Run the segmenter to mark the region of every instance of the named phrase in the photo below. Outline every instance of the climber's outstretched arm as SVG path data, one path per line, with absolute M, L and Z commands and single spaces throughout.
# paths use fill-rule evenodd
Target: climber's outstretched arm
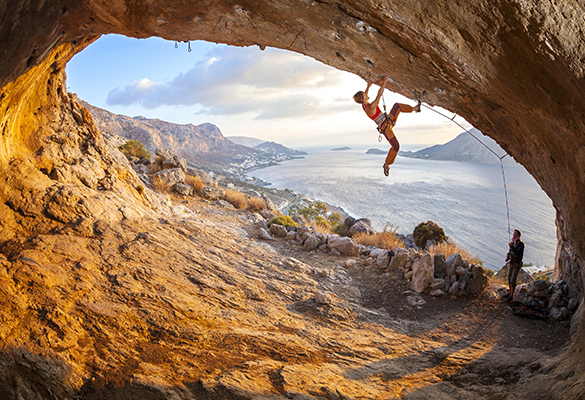
M 376 83 L 380 84 L 380 88 L 374 100 L 367 106 L 369 113 L 369 114 L 373 114 L 378 106 L 381 98 L 383 94 L 388 77 L 384 76 L 381 82 L 380 83 L 376 82 Z M 371 83 L 368 84 L 371 85 Z

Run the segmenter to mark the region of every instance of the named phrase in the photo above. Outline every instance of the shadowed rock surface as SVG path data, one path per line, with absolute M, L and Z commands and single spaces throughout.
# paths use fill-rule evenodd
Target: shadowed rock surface
M 360 286 L 340 276 L 323 274 L 293 262 L 290 266 L 268 248 L 248 243 L 235 222 L 190 213 L 184 206 L 171 205 L 167 198 L 137 188 L 142 184 L 120 153 L 106 144 L 88 112 L 65 89 L 63 70 L 67 61 L 101 34 L 118 33 L 135 37 L 159 36 L 171 40 L 205 40 L 236 45 L 273 46 L 306 54 L 330 65 L 369 78 L 389 74 L 388 89 L 456 112 L 498 143 L 536 178 L 557 209 L 558 240 L 556 274 L 583 292 L 585 144 L 585 6 L 577 1 L 426 2 L 374 3 L 367 1 L 278 1 L 209 2 L 90 0 L 33 2 L 0 0 L 0 225 L 1 359 L 0 396 L 8 398 L 212 398 L 431 398 L 441 396 L 449 398 L 581 398 L 585 393 L 584 378 L 585 324 L 576 329 L 575 342 L 558 357 L 506 342 L 500 308 L 490 303 L 470 303 L 463 326 L 453 312 L 445 334 L 439 322 L 424 334 L 408 335 L 382 313 L 364 307 L 376 305 L 367 295 L 377 279 Z M 315 305 L 313 288 L 330 279 L 331 304 Z M 469 341 L 461 334 L 473 325 Z

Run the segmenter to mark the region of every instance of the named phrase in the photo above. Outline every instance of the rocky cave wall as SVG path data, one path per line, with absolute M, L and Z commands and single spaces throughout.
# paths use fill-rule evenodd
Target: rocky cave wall
M 49 132 L 44 128 L 59 121 L 60 114 L 52 112 L 59 103 L 70 101 L 58 79 L 66 62 L 99 34 L 116 33 L 140 38 L 154 36 L 177 41 L 204 40 L 242 46 L 252 45 L 277 47 L 305 54 L 332 66 L 369 79 L 386 73 L 391 77 L 387 88 L 412 98 L 456 112 L 495 140 L 533 175 L 552 200 L 557 212 L 558 239 L 557 274 L 583 290 L 585 243 L 585 150 L 585 6 L 579 1 L 439 1 L 409 0 L 400 2 L 288 0 L 183 2 L 174 0 L 62 0 L 48 1 L 0 0 L 0 161 L 5 168 L 16 160 L 36 154 L 37 169 L 44 169 L 38 151 Z M 585 328 L 581 325 L 581 347 L 585 348 Z M 9 192 L 8 182 L 4 180 L 4 193 Z M 70 105 L 70 113 L 81 112 Z

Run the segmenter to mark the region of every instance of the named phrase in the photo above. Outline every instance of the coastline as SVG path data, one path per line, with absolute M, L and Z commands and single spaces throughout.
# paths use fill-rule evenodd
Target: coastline
M 313 200 L 320 200 L 342 210 L 353 217 L 371 219 L 374 230 L 381 231 L 388 220 L 403 235 L 410 234 L 417 224 L 430 220 L 442 227 L 447 235 L 459 245 L 479 257 L 489 269 L 498 270 L 503 266 L 507 244 L 507 227 L 504 197 L 501 186 L 501 172 L 492 165 L 444 161 L 422 160 L 404 158 L 394 166 L 390 178 L 382 177 L 377 168 L 382 156 L 365 155 L 367 148 L 348 151 L 342 158 L 332 155 L 329 148 L 321 148 L 305 157 L 307 161 L 284 163 L 257 175 L 267 183 L 271 183 L 270 190 L 281 190 L 292 187 L 300 196 Z M 506 167 L 506 178 L 509 184 L 511 219 L 512 226 L 520 228 L 525 234 L 528 252 L 524 262 L 543 270 L 553 268 L 557 241 L 554 223 L 554 209 L 547 196 L 521 166 Z M 342 200 L 342 204 L 330 199 Z M 295 183 L 287 184 L 291 178 Z

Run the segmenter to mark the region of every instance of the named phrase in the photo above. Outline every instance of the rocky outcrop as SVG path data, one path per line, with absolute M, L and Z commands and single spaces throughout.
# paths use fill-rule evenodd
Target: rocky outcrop
M 160 282 L 175 280 L 150 267 L 154 258 L 143 256 L 146 243 L 160 250 L 157 263 L 169 262 L 168 229 L 152 233 L 159 214 L 148 227 L 136 224 L 156 210 L 168 216 L 186 215 L 185 208 L 169 206 L 163 197 L 137 190 L 141 182 L 117 151 L 106 148 L 89 114 L 65 90 L 63 71 L 65 63 L 100 34 L 118 33 L 134 37 L 154 36 L 183 41 L 200 39 L 237 45 L 273 46 L 302 53 L 365 78 L 390 75 L 388 87 L 404 95 L 457 112 L 524 165 L 550 197 L 557 211 L 558 240 L 556 275 L 584 293 L 585 218 L 584 207 L 585 84 L 584 5 L 578 2 L 529 1 L 477 2 L 418 1 L 375 5 L 365 1 L 315 2 L 263 1 L 232 3 L 223 1 L 207 2 L 91 0 L 38 2 L 0 0 L 0 163 L 3 169 L 0 190 L 0 241 L 4 259 L 1 338 L 12 375 L 2 375 L 5 383 L 28 379 L 27 389 L 46 381 L 46 392 L 65 397 L 84 382 L 113 382 L 122 387 L 131 381 L 116 381 L 121 375 L 143 388 L 157 387 L 170 393 L 174 379 L 156 368 L 162 354 L 178 362 L 174 371 L 189 370 L 185 360 L 221 360 L 221 367 L 243 361 L 229 356 L 235 348 L 259 355 L 271 354 L 287 346 L 288 341 L 269 342 L 264 335 L 243 339 L 242 330 L 230 335 L 218 329 L 213 336 L 206 333 L 228 314 L 218 311 L 233 303 L 244 309 L 250 305 L 225 299 L 190 304 L 187 298 L 172 298 Z M 333 339 L 322 347 L 287 353 L 292 362 L 283 369 L 272 362 L 249 364 L 248 376 L 217 373 L 190 385 L 210 397 L 209 382 L 219 391 L 239 381 L 239 396 L 247 391 L 246 377 L 269 378 L 271 387 L 285 394 L 282 386 L 301 378 L 312 382 L 310 391 L 321 397 L 344 397 L 344 389 L 358 390 L 361 385 L 339 376 L 377 376 L 370 368 L 389 359 L 376 356 L 343 375 L 330 363 L 317 376 L 295 365 L 308 352 L 326 363 L 324 348 L 336 348 L 341 355 L 349 353 Z M 186 267 L 214 259 L 213 253 L 192 255 L 192 242 L 181 253 L 171 252 L 185 264 L 185 277 L 180 284 L 195 293 L 200 290 L 229 293 L 238 298 L 263 299 L 255 277 L 246 284 L 222 274 L 223 264 L 212 278 Z M 582 380 L 585 326 L 580 325 L 578 341 L 558 367 L 553 383 L 561 398 L 583 398 Z M 284 336 L 307 328 L 283 307 L 287 320 L 266 329 Z M 351 319 L 353 314 L 326 303 L 323 308 L 310 308 L 312 315 Z M 208 343 L 225 342 L 231 353 L 209 354 Z M 464 265 L 452 287 L 469 286 Z M 76 366 L 70 379 L 59 353 Z M 199 344 L 198 351 L 182 351 L 183 341 Z M 388 367 L 380 381 L 389 382 L 396 378 Z M 135 238 L 127 240 L 123 229 L 135 227 Z M 307 310 L 307 299 L 299 299 L 295 309 Z M 197 228 L 180 230 L 196 240 Z M 265 315 L 261 305 L 246 317 Z M 378 393 L 359 391 L 361 397 L 377 397 Z M 171 314 L 164 314 L 171 300 L 176 303 Z M 262 326 L 266 320 L 249 321 L 249 326 Z M 427 387 L 440 386 L 420 375 Z M 148 354 L 150 358 L 137 361 L 136 354 Z M 310 275 L 297 277 L 306 286 Z M 284 287 L 279 302 L 290 295 Z M 79 370 L 91 371 L 95 376 L 78 374 Z M 143 309 L 143 315 L 131 314 L 137 308 Z M 395 393 L 404 393 L 405 387 L 395 387 Z M 432 395 L 421 388 L 418 396 Z M 322 332 L 304 333 L 303 339 Z M 55 389 L 55 381 L 68 383 Z M 433 376 L 449 376 L 445 370 Z M 147 334 L 148 340 L 133 340 Z M 535 371 L 550 368 L 536 365 Z M 383 334 L 377 342 L 387 342 Z M 50 353 L 51 359 L 38 359 Z

